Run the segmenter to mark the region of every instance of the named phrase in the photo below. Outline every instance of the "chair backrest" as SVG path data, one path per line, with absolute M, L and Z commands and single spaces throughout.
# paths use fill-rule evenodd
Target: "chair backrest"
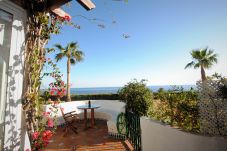
M 66 122 L 66 120 L 64 112 L 64 107 L 63 109 L 60 105 L 60 110 L 63 118 Z
M 62 110 L 64 110 L 60 105 L 60 110 L 62 115 L 64 115 L 64 111 Z

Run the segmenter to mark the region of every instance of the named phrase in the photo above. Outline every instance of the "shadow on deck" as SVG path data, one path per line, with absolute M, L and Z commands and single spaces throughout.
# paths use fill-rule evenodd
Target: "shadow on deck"
M 123 141 L 114 139 L 108 136 L 108 133 L 106 121 L 98 120 L 97 119 L 95 128 L 90 128 L 86 130 L 84 130 L 84 128 L 83 121 L 77 124 L 78 130 L 78 134 L 76 134 L 70 130 L 66 136 L 62 136 L 64 135 L 63 129 L 64 131 L 64 127 L 59 127 L 50 142 L 47 146 L 43 151 L 57 151 L 55 150 L 62 151 L 125 151 L 126 149 Z

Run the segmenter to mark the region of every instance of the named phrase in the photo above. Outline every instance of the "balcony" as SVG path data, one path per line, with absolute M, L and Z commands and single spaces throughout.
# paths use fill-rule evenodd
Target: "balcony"
M 56 132 L 52 138 L 50 142 L 44 150 L 45 151 L 53 151 L 57 150 L 62 151 L 75 151 L 73 150 L 80 151 L 112 151 L 110 150 L 119 151 L 125 151 L 126 149 L 124 141 L 116 139 L 113 138 L 108 135 L 108 131 L 107 124 L 105 120 L 96 120 L 96 124 L 94 128 L 89 128 L 86 130 L 84 130 L 84 125 L 82 120 L 78 123 L 76 123 L 78 128 L 78 134 L 76 134 L 69 130 L 69 132 L 64 136 L 65 132 L 64 131 L 65 126 L 58 127 L 57 131 Z

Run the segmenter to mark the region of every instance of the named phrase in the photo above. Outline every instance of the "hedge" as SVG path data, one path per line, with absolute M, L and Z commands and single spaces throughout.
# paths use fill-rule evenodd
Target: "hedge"
M 118 94 L 88 94 L 84 95 L 71 95 L 71 99 L 72 101 L 85 100 L 119 100 L 119 98 Z M 50 96 L 51 100 L 56 100 L 58 99 L 54 96 Z M 67 99 L 67 98 L 65 95 L 62 99 L 61 97 L 61 101 L 66 101 Z M 48 98 L 44 96 L 43 96 L 42 97 L 47 99 L 45 99 L 47 102 Z

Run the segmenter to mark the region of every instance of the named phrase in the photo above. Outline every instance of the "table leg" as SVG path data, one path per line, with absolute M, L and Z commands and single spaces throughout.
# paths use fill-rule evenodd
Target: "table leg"
M 91 126 L 93 129 L 95 121 L 94 120 L 94 108 L 92 108 L 91 111 Z
M 87 129 L 87 109 L 84 109 L 84 129 Z

